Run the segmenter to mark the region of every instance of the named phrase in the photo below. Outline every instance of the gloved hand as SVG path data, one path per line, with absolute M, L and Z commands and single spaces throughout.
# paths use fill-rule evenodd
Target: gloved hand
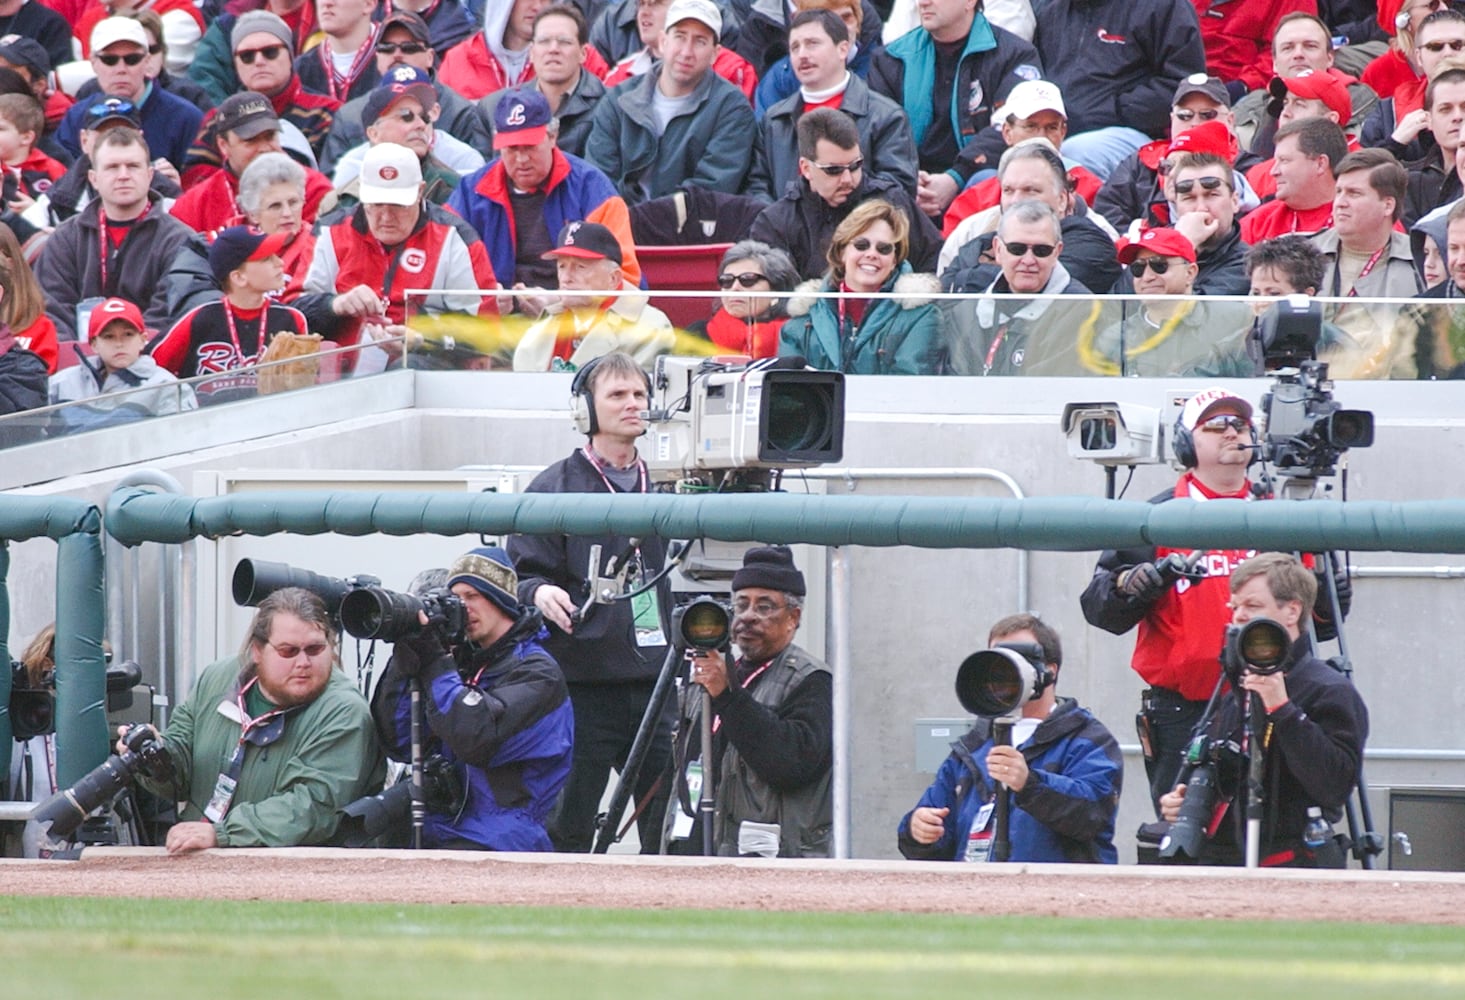
M 1351 607 L 1351 600 L 1353 595 L 1351 578 L 1344 563 L 1340 559 L 1336 564 L 1334 578 L 1339 606 L 1346 617 Z
M 1164 578 L 1153 563 L 1145 562 L 1132 567 L 1122 572 L 1117 581 L 1117 587 L 1120 593 L 1132 600 L 1142 602 L 1150 602 L 1156 600 L 1163 592 L 1166 586 Z
M 426 629 L 414 635 L 404 638 L 394 644 L 392 659 L 399 673 L 408 678 L 420 676 L 444 656 L 446 651 L 434 630 Z

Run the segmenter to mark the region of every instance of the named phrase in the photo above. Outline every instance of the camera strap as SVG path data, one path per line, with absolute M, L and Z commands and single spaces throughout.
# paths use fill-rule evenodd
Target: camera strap
M 745 678 L 739 682 L 739 687 L 746 690 L 772 665 L 773 661 L 769 660 L 756 668 Z M 715 735 L 720 728 L 721 719 L 719 714 L 712 718 L 712 730 Z

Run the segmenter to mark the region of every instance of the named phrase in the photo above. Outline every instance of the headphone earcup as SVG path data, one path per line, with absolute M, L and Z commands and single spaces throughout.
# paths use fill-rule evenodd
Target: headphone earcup
M 1177 420 L 1174 425 L 1172 433 L 1172 452 L 1177 460 L 1186 468 L 1196 468 L 1197 460 L 1192 434 L 1181 421 Z
M 589 437 L 598 432 L 598 426 L 590 384 L 590 373 L 598 362 L 599 357 L 590 361 L 576 371 L 571 384 L 570 406 L 574 430 Z

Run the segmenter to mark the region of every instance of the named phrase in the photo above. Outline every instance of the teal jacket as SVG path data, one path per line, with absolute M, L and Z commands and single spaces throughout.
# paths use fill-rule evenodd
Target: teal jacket
M 812 367 L 854 374 L 938 374 L 942 340 L 940 314 L 927 296 L 940 290 L 934 276 L 914 273 L 904 261 L 879 292 L 922 293 L 922 297 L 896 299 L 885 297 L 871 300 L 858 326 L 845 319 L 842 330 L 837 311 L 838 300 L 797 294 L 789 301 L 790 318 L 780 331 L 779 356 L 802 355 Z M 835 291 L 828 276 L 815 288 L 812 282 L 800 287 L 802 291 Z
M 386 766 L 365 699 L 338 668 L 320 697 L 285 717 L 282 737 L 267 746 L 248 746 L 231 806 L 215 830 L 219 847 L 283 847 L 326 843 L 335 832 L 340 811 L 355 799 L 381 788 Z M 163 737 L 176 772 L 173 787 L 143 782 L 158 795 L 183 803 L 179 818 L 184 821 L 201 821 L 220 774 L 236 747 L 242 725 L 218 711 L 222 702 L 236 705 L 240 668 L 239 657 L 229 657 L 205 668 L 187 699 L 173 714 Z

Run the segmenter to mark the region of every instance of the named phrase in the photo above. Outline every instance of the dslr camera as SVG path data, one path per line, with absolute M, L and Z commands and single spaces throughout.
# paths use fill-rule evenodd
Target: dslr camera
M 36 807 L 31 817 L 43 825 L 49 824 L 50 837 L 59 840 L 68 839 L 91 813 L 110 802 L 137 777 L 145 777 L 163 784 L 173 781 L 174 771 L 172 761 L 161 739 L 151 726 L 131 726 L 123 736 L 124 752 L 113 755 L 70 787 L 58 792 Z

